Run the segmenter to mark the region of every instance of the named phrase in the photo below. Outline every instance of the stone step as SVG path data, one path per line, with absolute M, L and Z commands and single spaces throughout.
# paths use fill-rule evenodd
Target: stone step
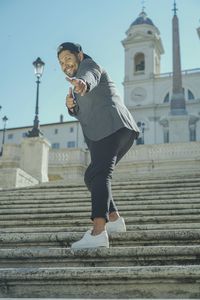
M 195 182 L 184 182 L 164 183 L 159 184 L 159 182 L 150 185 L 146 185 L 143 181 L 135 183 L 127 184 L 126 185 L 120 184 L 116 189 L 116 185 L 112 185 L 113 192 L 120 192 L 125 190 L 138 192 L 143 191 L 158 191 L 161 189 L 172 190 L 179 189 L 177 190 L 198 189 L 199 187 L 200 181 L 199 179 Z M 17 195 L 21 197 L 25 195 L 30 196 L 34 194 L 36 195 L 38 194 L 49 195 L 47 194 L 52 193 L 56 194 L 58 193 L 71 194 L 75 194 L 80 193 L 78 194 L 88 193 L 87 189 L 83 186 L 82 187 L 78 187 L 78 186 L 73 189 L 69 186 L 65 185 L 64 187 L 60 187 L 52 188 L 50 187 L 45 189 L 37 188 L 31 188 L 27 189 L 7 190 L 2 190 L 0 193 L 0 198 L 3 196 L 16 197 Z
M 200 173 L 193 176 L 192 175 L 188 175 L 184 177 L 180 176 L 163 177 L 151 178 L 146 179 L 145 177 L 136 179 L 136 178 L 125 181 L 122 180 L 118 181 L 113 181 L 112 183 L 113 187 L 125 186 L 130 185 L 147 185 L 168 184 L 175 184 L 179 183 L 182 184 L 189 183 L 193 184 L 199 182 L 200 174 Z M 26 187 L 20 188 L 21 191 L 28 190 L 38 190 L 38 189 L 42 190 L 59 188 L 60 189 L 65 188 L 66 186 L 72 189 L 81 188 L 85 188 L 84 181 L 80 182 L 72 183 L 68 183 L 68 182 L 64 180 L 62 181 L 57 181 L 46 183 L 40 184 L 30 187 Z M 16 189 L 14 188 L 9 188 L 11 189 L 6 189 L 5 192 L 7 191 L 11 192 Z
M 122 247 L 90 249 L 78 250 L 74 251 L 69 248 L 58 248 L 36 247 L 24 248 L 4 249 L 0 249 L 0 263 L 1 267 L 10 267 L 14 268 L 19 267 L 63 267 L 63 265 L 70 267 L 109 267 L 113 266 L 117 267 L 132 266 L 161 265 L 196 265 L 200 263 L 200 245 L 190 246 L 183 246 L 148 246 L 128 247 L 126 248 Z
M 117 181 L 113 181 L 112 184 L 115 187 L 130 185 L 143 185 L 143 184 L 147 185 L 158 184 L 163 183 L 161 184 L 171 183 L 169 184 L 178 183 L 194 183 L 199 182 L 200 174 L 200 173 L 191 175 L 193 174 L 182 176 L 182 173 L 177 176 L 173 176 L 173 173 L 169 176 L 149 177 L 147 178 L 144 176 L 137 179 L 137 178 L 132 179 L 124 181 L 123 180 Z M 73 188 L 80 187 L 85 187 L 84 182 L 84 181 L 77 183 L 69 183 L 69 184 L 64 180 L 62 181 L 57 181 L 39 184 L 39 185 L 32 187 L 33 188 L 44 190 L 50 188 L 54 189 L 55 188 L 63 188 L 67 186 L 73 189 Z
M 200 192 L 191 191 L 191 192 L 187 191 L 187 193 L 184 193 L 180 191 L 177 191 L 173 193 L 167 192 L 159 193 L 151 193 L 144 194 L 128 193 L 124 192 L 123 194 L 113 194 L 114 199 L 119 201 L 123 201 L 124 199 L 129 200 L 162 200 L 167 199 L 165 200 L 182 199 L 200 199 Z M 72 195 L 68 197 L 64 196 L 58 196 L 60 195 L 55 196 L 51 195 L 44 197 L 41 195 L 37 197 L 34 195 L 31 197 L 17 198 L 17 195 L 15 198 L 11 198 L 7 197 L 0 200 L 0 203 L 4 204 L 15 203 L 36 203 L 40 202 L 47 203 L 53 203 L 56 201 L 61 203 L 62 202 L 70 203 L 79 202 L 83 202 L 88 201 L 90 200 L 90 196 L 85 195 L 79 196 L 81 195 Z
M 190 178 L 167 178 L 163 180 L 140 180 L 113 184 L 113 194 L 120 211 L 125 218 L 128 232 L 110 235 L 110 248 L 89 249 L 74 251 L 70 247 L 72 242 L 80 239 L 85 231 L 91 227 L 90 214 L 90 195 L 84 185 L 49 184 L 14 190 L 0 191 L 0 297 L 9 297 L 64 298 L 68 297 L 75 298 L 133 298 L 167 298 L 193 298 L 199 298 L 200 293 L 200 181 L 199 176 Z
M 74 192 L 62 193 L 58 191 L 54 193 L 50 191 L 47 193 L 35 193 L 27 194 L 25 193 L 22 195 L 15 194 L 11 195 L 2 195 L 1 193 L 0 200 L 0 201 L 11 200 L 24 200 L 28 199 L 33 200 L 41 199 L 45 200 L 50 199 L 74 199 L 82 198 L 86 199 L 90 197 L 90 193 L 88 191 L 80 192 L 78 191 Z M 113 194 L 115 197 L 122 198 L 124 197 L 124 195 L 131 197 L 132 196 L 145 196 L 143 197 L 157 195 L 159 196 L 166 195 L 166 193 L 170 195 L 178 195 L 179 193 L 186 194 L 193 194 L 191 195 L 199 194 L 199 189 L 198 187 L 196 188 L 190 188 L 180 189 L 176 188 L 172 189 L 167 189 L 161 188 L 157 190 L 150 190 L 146 189 L 136 190 L 125 189 L 120 191 L 113 191 Z
M 25 219 L 23 220 L 32 219 L 38 220 L 43 219 L 69 219 L 90 218 L 90 211 L 86 209 L 80 210 L 80 208 L 66 209 L 58 209 L 54 209 L 47 209 L 45 214 L 45 209 L 36 209 L 36 212 L 34 209 L 24 210 L 21 213 L 21 210 L 6 210 L 7 214 L 4 213 L 4 210 L 2 210 L 0 215 L 1 221 L 6 220 L 16 220 Z M 187 217 L 189 215 L 195 215 L 200 217 L 200 209 L 184 209 L 180 208 L 173 210 L 174 209 L 166 210 L 140 210 L 123 211 L 123 215 L 126 219 L 126 217 L 153 216 L 178 216 L 183 215 Z
M 164 183 L 162 184 L 171 183 L 169 184 L 178 183 L 192 183 L 199 182 L 200 174 L 200 173 L 191 175 L 193 174 L 182 176 L 182 174 L 175 176 L 172 174 L 169 176 L 149 177 L 147 178 L 144 176 L 137 179 L 137 178 L 132 179 L 124 181 L 123 180 L 117 181 L 113 181 L 112 185 L 115 187 L 130 185 L 144 185 L 142 184 L 148 185 L 157 184 Z M 62 180 L 64 181 L 57 181 L 39 184 L 39 185 L 31 187 L 33 189 L 42 189 L 40 190 L 59 188 L 63 188 L 67 186 L 73 189 L 78 187 L 81 188 L 85 187 L 84 182 L 85 181 L 73 183 L 67 183 L 66 180 Z M 20 188 L 24 190 L 28 188 Z M 14 189 L 10 189 L 11 192 Z
M 12 233 L 16 232 L 23 233 L 34 232 L 32 233 L 45 232 L 85 232 L 92 227 L 90 226 L 92 225 L 84 226 L 64 226 L 66 227 L 53 225 L 51 226 L 44 226 L 40 227 L 38 224 L 38 226 L 30 227 L 16 227 L 14 224 L 14 227 L 0 228 L 0 233 Z M 169 224 L 171 223 L 163 224 L 151 224 L 151 223 L 143 225 L 132 225 L 126 224 L 127 231 L 149 230 L 163 230 L 172 229 L 170 230 L 179 229 L 200 229 L 200 222 L 196 223 L 175 223 Z
M 44 226 L 48 225 L 53 226 L 78 226 L 76 227 L 92 225 L 91 224 L 91 223 L 88 217 L 87 218 L 69 219 L 66 218 L 62 219 L 61 218 L 57 219 L 43 219 L 45 218 L 37 219 L 31 219 L 29 218 L 25 220 L 26 219 L 6 220 L 0 220 L 0 229 L 1 227 L 6 228 L 4 227 L 22 226 L 26 227 L 27 226 Z M 200 215 L 194 215 L 188 214 L 190 215 L 184 215 L 152 216 L 148 216 L 130 217 L 126 217 L 126 224 L 136 225 L 143 224 L 155 223 L 156 224 L 184 223 L 188 223 L 199 222 L 200 217 L 198 216 Z
M 65 213 L 74 212 L 86 212 L 90 211 L 91 207 L 91 204 L 87 205 L 83 205 L 85 206 L 80 205 L 77 207 L 78 206 L 60 205 L 49 205 L 48 208 L 46 204 L 44 207 L 35 207 L 28 206 L 26 207 L 22 206 L 15 208 L 13 205 L 11 208 L 5 207 L 0 206 L 0 216 L 2 215 L 13 214 L 31 214 L 50 213 L 54 213 L 67 212 Z M 149 205 L 134 205 L 134 203 L 127 205 L 123 205 L 123 203 L 118 203 L 118 208 L 122 211 L 131 211 L 135 213 L 133 214 L 141 213 L 142 210 L 143 212 L 150 211 L 148 212 L 156 211 L 154 212 L 161 211 L 165 211 L 167 215 L 168 211 L 175 211 L 182 212 L 191 211 L 195 210 L 197 213 L 200 212 L 200 200 L 199 203 L 195 204 L 189 204 L 191 203 L 185 204 L 171 204 Z
M 158 205 L 161 209 L 164 206 L 174 206 L 176 205 L 182 207 L 185 205 L 189 206 L 198 205 L 200 204 L 200 197 L 194 198 L 188 198 L 188 197 L 184 199 L 183 198 L 177 199 L 174 198 L 170 199 L 155 199 L 155 196 L 153 200 L 149 199 L 137 200 L 133 198 L 129 199 L 126 198 L 122 199 L 115 199 L 115 201 L 118 206 L 123 206 L 127 205 L 128 206 L 130 205 L 134 207 L 138 206 L 139 207 L 150 207 L 154 208 Z M 12 207 L 13 208 L 20 208 L 22 207 L 27 208 L 25 207 L 31 208 L 54 207 L 77 207 L 77 203 L 80 207 L 86 207 L 90 206 L 91 202 L 90 198 L 86 200 L 72 201 L 70 202 L 65 199 L 62 200 L 58 199 L 55 199 L 47 201 L 43 202 L 40 200 L 36 200 L 30 202 L 29 200 L 20 201 L 1 201 L 0 204 L 0 209 Z
M 31 190 L 33 191 L 28 191 L 21 192 L 17 190 L 14 192 L 7 193 L 3 190 L 0 191 L 0 199 L 5 198 L 27 197 L 40 196 L 47 197 L 52 195 L 52 197 L 59 195 L 64 196 L 85 195 L 83 194 L 90 195 L 89 191 L 85 189 L 81 190 L 77 189 L 73 191 L 69 188 L 67 188 L 64 190 L 57 189 L 52 191 L 51 189 L 44 191 L 39 190 L 37 191 Z M 196 186 L 189 184 L 190 185 L 176 186 L 156 186 L 155 188 L 143 186 L 139 188 L 131 186 L 123 187 L 122 187 L 118 190 L 117 190 L 112 187 L 113 193 L 116 194 L 131 193 L 139 193 L 137 194 L 146 193 L 159 193 L 164 191 L 165 192 L 167 191 L 171 193 L 179 191 L 185 192 L 189 191 L 193 192 L 194 191 L 199 191 L 199 183 L 195 185 Z
M 117 181 L 113 181 L 112 185 L 115 186 L 119 186 L 130 184 L 128 185 L 135 184 L 146 184 L 165 183 L 169 183 L 176 182 L 185 183 L 191 182 L 191 183 L 195 182 L 199 182 L 200 175 L 200 171 L 198 174 L 193 173 L 193 174 L 183 176 L 183 172 L 175 176 L 171 173 L 169 177 L 166 173 L 165 176 L 161 176 L 153 177 L 154 176 L 146 177 L 145 176 L 138 178 L 134 178 L 129 180 L 123 181 L 124 180 Z M 48 188 L 62 187 L 69 186 L 73 188 L 77 186 L 84 186 L 84 182 L 83 181 L 78 183 L 67 183 L 65 179 L 61 181 L 57 181 L 39 184 L 39 185 L 34 187 L 43 189 Z
M 46 268 L 0 268 L 0 297 L 21 298 L 67 298 L 83 298 L 105 298 L 109 299 L 130 298 L 137 298 L 141 299 L 148 298 L 159 298 L 163 299 L 170 298 L 188 298 L 198 299 L 200 296 L 200 270 L 199 265 L 187 266 L 152 266 L 108 267 L 84 267 L 80 268 L 72 267 Z
M 110 246 L 121 246 L 125 247 L 142 245 L 178 245 L 195 245 L 200 243 L 200 229 L 186 229 L 182 230 L 151 230 L 135 231 L 123 233 L 114 233 L 109 236 Z M 83 233 L 77 232 L 40 232 L 34 233 L 28 232 L 30 233 L 0 233 L 0 240 L 2 248 L 10 247 L 27 246 L 25 247 L 34 246 L 46 246 L 44 245 L 53 246 L 70 247 L 72 242 L 79 240 L 83 235 Z
M 61 204 L 57 205 L 56 204 L 52 205 L 44 204 L 46 205 L 38 204 L 37 206 L 27 205 L 19 205 L 21 206 L 12 205 L 10 209 L 9 207 L 5 205 L 1 205 L 0 208 L 0 216 L 4 214 L 15 214 L 36 213 L 40 213 L 47 212 L 45 213 L 51 212 L 49 213 L 68 212 L 89 212 L 91 208 L 91 204 L 84 203 L 86 204 L 78 206 L 80 207 Z M 155 205 L 157 204 L 151 205 L 135 205 L 134 203 L 126 205 L 121 204 L 123 203 L 118 203 L 116 202 L 118 208 L 121 213 L 125 211 L 142 211 L 140 210 L 147 211 L 156 211 L 160 210 L 164 211 L 175 210 L 195 210 L 193 209 L 199 210 L 200 208 L 200 200 L 199 203 L 191 204 L 192 203 L 182 204 L 163 204 Z

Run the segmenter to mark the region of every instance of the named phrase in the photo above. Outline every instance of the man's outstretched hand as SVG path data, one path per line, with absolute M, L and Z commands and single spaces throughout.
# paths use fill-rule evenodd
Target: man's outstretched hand
M 74 92 L 78 94 L 81 94 L 81 96 L 84 96 L 87 90 L 87 85 L 85 81 L 81 79 L 75 78 L 69 79 L 67 76 L 66 78 L 74 87 Z

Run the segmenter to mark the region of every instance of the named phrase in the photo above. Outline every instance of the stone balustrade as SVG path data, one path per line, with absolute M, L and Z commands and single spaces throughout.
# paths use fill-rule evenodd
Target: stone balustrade
M 171 176 L 181 172 L 187 174 L 200 173 L 200 142 L 192 142 L 188 143 L 175 143 L 167 144 L 145 145 L 141 145 L 133 146 L 132 148 L 119 163 L 114 174 L 113 179 L 117 181 L 125 180 L 129 180 L 134 177 L 143 176 L 160 176 L 169 175 Z M 64 149 L 60 150 L 51 150 L 49 160 L 49 173 L 50 179 L 71 179 L 73 181 L 77 175 L 77 179 L 82 180 L 85 171 L 90 161 L 89 152 L 81 149 Z M 55 177 L 52 177 L 53 173 Z
M 49 154 L 49 165 L 68 165 L 77 164 L 77 163 L 85 166 L 86 164 L 87 166 L 87 151 L 82 149 L 62 149 L 58 150 L 51 150 Z
M 83 176 L 88 164 L 88 154 L 86 150 L 80 149 L 61 149 L 59 150 L 51 150 L 49 154 L 49 180 L 51 181 L 60 180 L 64 180 L 68 182 L 82 182 L 83 180 Z
M 124 181 L 131 180 L 135 177 L 158 177 L 171 176 L 179 174 L 187 174 L 185 175 L 200 173 L 200 142 L 190 142 L 188 143 L 176 143 L 148 145 L 134 145 L 131 150 L 127 153 L 117 166 L 113 176 L 113 181 Z M 82 184 L 85 171 L 90 161 L 89 151 L 82 149 L 63 149 L 55 150 L 51 149 L 49 152 L 48 165 L 48 177 L 51 182 L 59 180 L 75 183 L 81 182 Z M 20 168 L 21 154 L 21 145 L 4 145 L 4 149 L 3 156 L 0 160 L 0 169 L 2 173 L 5 168 Z M 29 175 L 35 176 L 29 172 Z
M 163 161 L 169 160 L 171 161 L 183 159 L 200 159 L 200 142 L 192 142 L 188 143 L 176 143 L 164 144 L 146 145 L 142 145 L 134 146 L 126 155 L 123 159 L 123 161 L 129 162 L 134 161 L 153 161 L 151 160 L 158 161 Z
M 116 173 L 114 175 L 114 179 L 118 181 L 123 179 L 128 180 L 135 178 L 133 177 L 145 176 L 154 177 L 174 176 L 182 174 L 186 176 L 190 174 L 200 173 L 200 142 L 191 142 L 189 143 L 173 143 L 167 144 L 145 145 L 139 145 L 132 148 L 126 155 L 119 164 L 116 169 Z

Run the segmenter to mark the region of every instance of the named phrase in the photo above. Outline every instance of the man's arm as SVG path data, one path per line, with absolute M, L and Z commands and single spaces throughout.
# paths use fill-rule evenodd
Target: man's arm
M 102 70 L 100 66 L 95 63 L 92 59 L 85 59 L 81 64 L 78 72 L 77 77 L 81 79 L 86 83 L 87 87 L 86 93 L 87 92 L 89 92 L 93 90 L 99 83 L 101 78 Z
M 77 74 L 77 77 L 72 79 L 68 78 L 66 78 L 74 87 L 74 92 L 83 96 L 87 93 L 91 91 L 93 89 L 99 84 L 101 76 L 102 71 L 100 67 L 93 61 L 91 59 L 87 59 L 81 63 L 80 68 Z

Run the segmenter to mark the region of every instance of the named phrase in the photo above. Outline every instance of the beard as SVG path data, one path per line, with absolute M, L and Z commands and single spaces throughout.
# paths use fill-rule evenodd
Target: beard
M 77 53 L 75 53 L 74 56 L 75 58 L 73 63 L 69 65 L 65 68 L 64 73 L 70 77 L 74 77 L 76 74 L 79 67 L 81 61 Z

